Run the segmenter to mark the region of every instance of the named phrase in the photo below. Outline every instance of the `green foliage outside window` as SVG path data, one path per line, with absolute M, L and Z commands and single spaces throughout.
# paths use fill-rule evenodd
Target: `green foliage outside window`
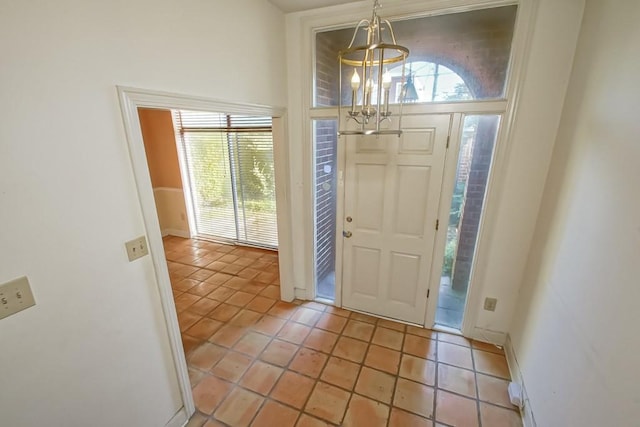
M 227 141 L 227 135 L 223 133 L 190 134 L 189 147 L 192 161 L 190 163 L 198 201 L 202 207 L 215 208 L 230 207 L 234 204 L 232 195 L 229 146 L 234 154 L 233 159 L 235 183 L 238 192 L 244 200 L 244 208 L 256 212 L 275 212 L 275 207 L 273 155 L 271 149 L 260 144 L 259 140 L 264 140 L 264 134 L 229 134 L 230 141 Z

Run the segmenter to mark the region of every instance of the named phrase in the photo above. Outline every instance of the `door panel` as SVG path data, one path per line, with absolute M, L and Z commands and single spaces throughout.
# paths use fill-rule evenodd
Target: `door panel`
M 384 184 L 385 168 L 381 165 L 376 165 L 360 164 L 356 166 L 356 178 L 360 185 L 356 189 L 355 200 L 356 198 L 355 214 L 359 219 L 359 228 L 371 230 L 377 232 L 381 229 L 382 225 L 384 205 Z M 377 178 L 382 177 L 382 179 Z
M 397 302 L 408 304 L 414 303 L 414 299 L 417 291 L 416 287 L 418 283 L 421 257 L 416 255 L 393 252 L 391 254 L 389 276 L 388 280 L 390 284 L 390 300 Z
M 417 115 L 404 118 L 402 136 L 345 136 L 346 155 L 343 229 L 352 236 L 343 240 L 343 306 L 383 316 L 420 324 L 424 322 L 431 261 L 435 237 L 435 229 L 450 120 L 450 115 Z
M 419 182 L 429 186 L 431 168 L 419 166 L 398 166 L 397 171 L 396 187 L 394 190 L 395 196 L 393 222 L 395 233 L 421 237 L 424 230 L 424 220 L 428 194 L 423 192 L 416 192 L 414 185 Z
M 379 277 L 374 269 L 372 269 L 368 266 L 375 265 L 379 265 L 380 261 L 380 250 L 355 246 L 353 249 L 353 260 L 354 278 L 353 289 L 354 293 L 364 297 L 377 297 L 379 285 Z

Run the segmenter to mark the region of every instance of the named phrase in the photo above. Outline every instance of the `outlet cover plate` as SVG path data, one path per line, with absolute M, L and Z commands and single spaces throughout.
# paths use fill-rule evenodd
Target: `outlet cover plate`
M 497 299 L 495 298 L 485 298 L 484 306 L 484 310 L 491 311 L 495 311 L 497 303 Z
M 0 285 L 0 319 L 7 317 L 25 309 L 35 305 L 35 301 L 27 277 L 22 277 Z
M 128 258 L 130 262 L 140 258 L 148 254 L 148 247 L 145 235 L 124 243 L 127 251 Z

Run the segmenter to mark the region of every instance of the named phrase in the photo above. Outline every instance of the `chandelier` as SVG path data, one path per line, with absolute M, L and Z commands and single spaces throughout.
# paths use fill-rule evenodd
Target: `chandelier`
M 339 107 L 339 135 L 401 135 L 401 127 L 402 105 L 404 100 L 405 76 L 405 64 L 409 53 L 409 49 L 396 43 L 392 27 L 389 21 L 378 16 L 377 11 L 380 7 L 379 0 L 374 0 L 372 20 L 363 19 L 356 26 L 349 47 L 339 51 L 340 100 Z M 350 84 L 351 90 L 351 106 L 343 116 L 342 100 L 345 100 L 343 84 L 343 67 L 351 76 Z M 392 112 L 388 105 L 394 101 L 389 98 L 399 87 L 400 89 L 396 97 L 398 106 L 396 116 L 398 120 L 392 120 Z M 366 44 L 353 46 L 360 30 L 366 30 Z M 401 65 L 401 74 L 393 78 L 387 67 L 392 64 Z

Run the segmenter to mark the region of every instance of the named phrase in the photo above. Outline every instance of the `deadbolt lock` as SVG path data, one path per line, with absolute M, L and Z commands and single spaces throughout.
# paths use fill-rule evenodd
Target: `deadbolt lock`
M 348 216 L 347 215 L 346 220 L 347 222 L 351 223 L 353 221 L 352 217 Z

